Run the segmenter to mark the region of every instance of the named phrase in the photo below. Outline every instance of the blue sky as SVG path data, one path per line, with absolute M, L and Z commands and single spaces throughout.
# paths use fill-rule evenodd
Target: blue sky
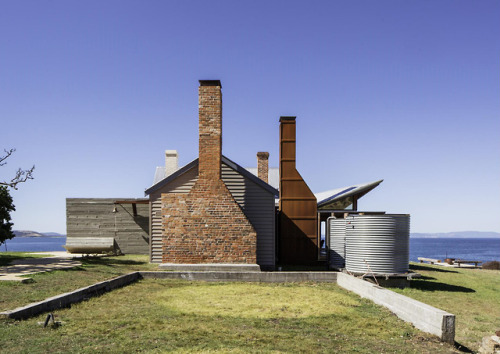
M 278 131 L 280 115 L 297 115 L 297 167 L 314 192 L 382 179 L 384 183 L 360 200 L 359 209 L 412 214 L 412 232 L 500 231 L 500 2 L 496 1 L 162 1 L 119 1 L 3 1 L 0 13 L 0 96 L 1 148 L 17 148 L 16 152 L 0 170 L 0 177 L 7 180 L 17 168 L 36 165 L 35 179 L 12 192 L 17 210 L 13 215 L 14 228 L 65 233 L 65 197 L 144 197 L 143 191 L 151 185 L 155 167 L 163 164 L 165 149 L 178 149 L 182 166 L 198 156 L 198 79 L 221 79 L 223 88 L 223 153 L 243 166 L 256 166 L 256 151 L 270 151 L 270 165 L 278 166 Z

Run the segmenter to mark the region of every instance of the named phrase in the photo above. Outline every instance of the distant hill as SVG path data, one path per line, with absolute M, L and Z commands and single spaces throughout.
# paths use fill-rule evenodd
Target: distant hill
M 29 230 L 14 230 L 13 233 L 14 233 L 16 237 L 65 237 L 66 235 L 61 234 L 53 232 L 49 232 L 43 233 L 38 232 Z
M 460 232 L 436 233 L 411 233 L 410 236 L 412 238 L 500 238 L 500 233 L 496 232 L 492 232 L 470 231 L 464 231 Z

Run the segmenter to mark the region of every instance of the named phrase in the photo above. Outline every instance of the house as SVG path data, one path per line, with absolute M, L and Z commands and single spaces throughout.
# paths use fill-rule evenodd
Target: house
M 267 183 L 222 154 L 222 97 L 220 80 L 201 80 L 199 88 L 199 157 L 190 163 L 158 181 L 144 193 L 149 196 L 151 208 L 150 222 L 151 248 L 151 262 L 176 265 L 187 264 L 236 264 L 252 266 L 257 264 L 262 269 L 273 269 L 276 264 L 275 223 L 275 199 L 279 192 Z M 259 166 L 263 176 L 267 175 L 268 165 L 268 153 L 258 153 Z
M 174 267 L 185 264 L 235 264 L 263 269 L 274 269 L 277 264 L 317 264 L 326 260 L 326 252 L 322 229 L 328 217 L 342 218 L 348 213 L 357 213 L 358 199 L 379 185 L 383 180 L 314 194 L 296 169 L 296 117 L 280 117 L 280 145 L 279 168 L 269 168 L 269 152 L 257 152 L 257 168 L 244 168 L 222 154 L 222 88 L 219 80 L 201 80 L 199 88 L 199 157 L 179 169 L 177 151 L 171 150 L 165 151 L 165 167 L 157 167 L 152 186 L 145 191 L 148 198 L 67 198 L 67 238 L 89 237 L 113 238 L 119 252 L 149 254 L 151 262 Z

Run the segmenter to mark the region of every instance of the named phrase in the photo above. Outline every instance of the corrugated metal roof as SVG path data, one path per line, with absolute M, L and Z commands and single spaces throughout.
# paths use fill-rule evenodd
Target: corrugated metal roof
M 363 184 L 359 184 L 351 186 L 340 188 L 330 190 L 318 193 L 315 193 L 318 203 L 318 207 L 325 206 L 332 203 L 352 196 L 356 196 L 360 198 L 370 191 L 377 187 L 384 180 L 379 180 L 377 181 Z
M 279 168 L 275 167 L 277 168 L 269 168 L 268 173 L 268 184 L 272 186 L 274 188 L 279 190 Z M 248 167 L 244 169 L 248 170 L 251 173 L 256 176 L 258 176 L 258 168 Z
M 154 177 L 153 184 L 151 185 L 154 185 L 162 180 L 166 177 L 166 167 L 162 166 L 157 166 L 156 169 Z
M 191 162 L 170 175 L 165 177 L 165 167 L 157 167 L 155 173 L 154 182 L 153 186 L 152 186 L 145 191 L 145 194 L 148 195 L 155 191 L 176 178 L 180 175 L 186 172 L 198 164 L 198 158 Z M 271 185 L 266 183 L 250 172 L 246 169 L 242 167 L 228 158 L 222 155 L 222 162 L 229 166 L 231 168 L 254 182 L 262 187 L 266 190 L 273 194 L 277 197 L 279 193 L 278 190 Z

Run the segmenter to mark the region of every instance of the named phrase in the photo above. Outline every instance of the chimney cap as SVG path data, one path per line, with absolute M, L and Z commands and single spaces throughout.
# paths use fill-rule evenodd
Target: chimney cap
M 259 157 L 268 158 L 269 156 L 269 152 L 257 152 L 257 157 Z
M 220 80 L 199 80 L 200 86 L 217 86 L 222 87 L 221 84 Z
M 287 121 L 295 121 L 296 117 L 294 116 L 281 116 L 280 118 L 280 122 Z

